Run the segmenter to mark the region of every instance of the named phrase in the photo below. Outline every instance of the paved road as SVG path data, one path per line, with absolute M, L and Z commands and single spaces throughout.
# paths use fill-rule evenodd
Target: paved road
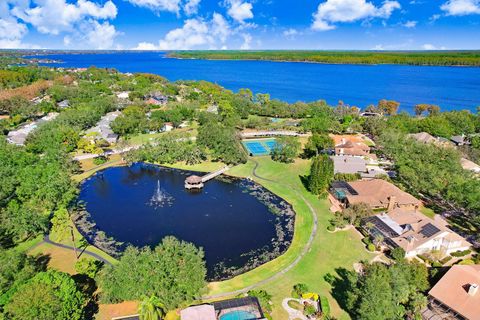
M 299 191 L 292 187 L 297 194 L 308 206 L 312 216 L 314 223 L 309 239 L 307 243 L 304 247 L 300 255 L 291 263 L 283 269 L 279 271 L 271 276 L 256 283 L 241 289 L 233 291 L 215 295 L 201 297 L 205 300 L 210 299 L 218 299 L 241 294 L 264 285 L 278 278 L 286 273 L 296 266 L 305 255 L 309 251 L 310 251 L 313 240 L 316 235 L 318 227 L 318 222 L 316 214 L 314 209 L 310 203 L 303 197 Z M 256 161 L 251 159 L 251 161 L 255 163 L 255 166 L 252 173 L 256 178 L 266 181 L 273 182 L 277 181 L 270 179 L 259 176 L 256 171 L 259 165 Z
M 69 250 L 74 250 L 73 246 L 71 246 L 55 242 L 50 239 L 49 235 L 46 235 L 43 240 L 43 243 L 47 243 L 57 247 Z M 99 255 L 93 252 L 86 250 L 82 251 L 79 249 L 76 250 L 83 252 L 82 253 L 90 256 L 105 263 L 105 264 L 112 265 L 112 263 Z M 40 242 L 37 246 L 41 244 Z

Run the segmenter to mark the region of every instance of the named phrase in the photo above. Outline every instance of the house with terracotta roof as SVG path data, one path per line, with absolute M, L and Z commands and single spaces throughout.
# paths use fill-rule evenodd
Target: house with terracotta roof
M 437 283 L 429 292 L 427 308 L 422 311 L 422 318 L 430 320 L 458 319 L 465 320 L 480 320 L 480 265 L 453 265 L 450 269 Z
M 395 208 L 391 210 L 365 219 L 362 222 L 363 229 L 367 231 L 373 239 L 379 235 L 384 239 L 384 243 L 389 247 L 393 248 L 400 247 L 405 251 L 405 258 L 412 258 L 418 255 L 434 252 L 439 253 L 444 256 L 456 251 L 462 251 L 470 248 L 472 245 L 459 235 L 445 226 L 427 217 L 416 210 L 407 210 L 403 208 Z
M 364 157 L 368 156 L 368 157 L 372 156 L 370 153 L 370 148 L 359 136 L 355 135 L 331 135 L 334 142 L 335 148 L 335 155 L 355 156 Z
M 365 203 L 375 210 L 384 209 L 391 210 L 395 208 L 400 208 L 414 210 L 420 207 L 421 201 L 404 191 L 400 189 L 391 183 L 382 179 L 370 179 L 348 182 L 336 181 L 331 184 L 331 192 L 333 196 L 347 206 L 360 203 Z

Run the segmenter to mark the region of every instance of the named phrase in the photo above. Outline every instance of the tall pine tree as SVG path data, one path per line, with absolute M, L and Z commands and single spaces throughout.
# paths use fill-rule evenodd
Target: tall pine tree
M 324 193 L 327 189 L 329 185 L 333 178 L 333 174 L 334 172 L 333 167 L 333 163 L 330 158 L 326 155 L 319 155 L 314 158 L 312 162 L 309 179 L 308 180 L 308 187 L 310 191 L 314 194 L 320 195 Z

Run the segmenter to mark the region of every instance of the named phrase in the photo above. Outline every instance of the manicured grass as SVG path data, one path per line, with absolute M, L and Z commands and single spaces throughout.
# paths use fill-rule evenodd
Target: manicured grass
M 44 243 L 29 251 L 29 255 L 35 255 L 39 254 L 44 255 L 48 257 L 48 268 L 57 270 L 71 274 L 76 274 L 75 267 L 76 260 L 74 252 L 70 250 L 54 246 L 48 243 Z M 82 258 L 93 259 L 85 254 Z
M 96 165 L 93 163 L 93 159 L 88 159 L 80 161 L 81 168 L 84 172 L 80 174 L 76 175 L 72 177 L 75 181 L 79 182 L 91 176 L 95 173 L 101 170 L 105 169 L 109 167 L 120 166 L 124 165 L 121 156 L 119 154 L 110 156 L 108 161 L 100 165 Z
M 341 309 L 331 295 L 330 286 L 323 278 L 327 273 L 335 274 L 335 268 L 342 268 L 353 269 L 353 263 L 366 259 L 374 257 L 365 251 L 359 235 L 355 230 L 350 230 L 333 233 L 325 232 L 332 215 L 329 210 L 328 200 L 320 200 L 306 190 L 301 181 L 300 176 L 306 175 L 309 169 L 309 160 L 298 160 L 292 164 L 283 164 L 272 161 L 269 157 L 258 157 L 254 159 L 259 163 L 257 174 L 262 177 L 274 180 L 279 182 L 270 182 L 253 177 L 253 169 L 255 164 L 251 161 L 231 169 L 227 174 L 251 178 L 257 181 L 292 204 L 296 212 L 295 231 L 293 243 L 286 253 L 278 258 L 251 271 L 226 281 L 210 283 L 208 287 L 208 295 L 212 295 L 231 292 L 259 282 L 282 270 L 298 257 L 308 240 L 312 229 L 313 219 L 310 211 L 307 205 L 300 195 L 304 197 L 313 207 L 318 220 L 318 230 L 310 251 L 303 258 L 294 268 L 272 281 L 260 287 L 273 295 L 273 319 L 286 319 L 287 315 L 281 306 L 281 301 L 286 297 L 290 296 L 293 285 L 297 283 L 306 283 L 312 292 L 317 292 L 322 295 L 326 295 L 332 303 L 332 314 L 340 319 L 348 319 L 348 315 Z

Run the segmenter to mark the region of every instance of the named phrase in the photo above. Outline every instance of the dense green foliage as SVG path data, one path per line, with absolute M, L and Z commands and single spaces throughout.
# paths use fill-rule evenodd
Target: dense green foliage
M 278 137 L 274 146 L 271 151 L 271 156 L 273 160 L 285 163 L 292 163 L 298 155 L 300 151 L 301 145 L 297 137 L 292 137 L 286 136 L 284 137 Z
M 0 228 L 9 231 L 5 236 L 15 240 L 24 239 L 47 230 L 49 217 L 52 211 L 61 207 L 67 207 L 76 195 L 77 189 L 75 183 L 69 178 L 74 167 L 68 158 L 57 152 L 47 153 L 41 156 L 29 153 L 20 147 L 9 145 L 4 141 L 0 141 L 0 173 L 2 177 L 2 182 L 0 186 L 0 218 L 1 224 Z
M 346 298 L 346 306 L 353 318 L 375 320 L 404 319 L 408 317 L 416 319 L 419 317 L 419 312 L 426 304 L 426 298 L 423 293 L 429 288 L 427 268 L 422 264 L 402 262 L 404 261 L 389 266 L 379 263 L 375 263 L 365 266 L 363 274 L 358 274 L 353 272 L 349 272 L 343 288 Z
M 415 141 L 398 132 L 390 131 L 386 131 L 380 137 L 380 142 L 383 146 L 383 152 L 389 157 L 395 160 L 395 165 L 398 172 L 398 180 L 408 189 L 417 194 L 422 194 L 437 200 L 444 199 L 473 212 L 478 212 L 480 209 L 480 180 L 474 178 L 472 173 L 463 169 L 460 164 L 460 155 L 458 151 L 452 148 L 444 148 L 431 144 L 423 144 Z
M 52 270 L 39 273 L 29 281 L 22 285 L 5 306 L 6 319 L 45 319 L 68 320 L 79 320 L 83 319 L 86 298 L 82 292 L 78 289 L 76 283 L 68 274 Z
M 334 142 L 331 137 L 326 134 L 322 134 L 314 133 L 309 138 L 306 145 L 305 144 L 304 151 L 305 155 L 308 157 L 318 156 L 322 151 L 325 151 L 330 149 L 334 147 Z
M 241 144 L 235 128 L 228 123 L 222 122 L 215 115 L 209 114 L 200 119 L 200 126 L 198 132 L 197 142 L 199 146 L 207 148 L 211 151 L 211 155 L 214 160 L 219 160 L 227 164 L 237 164 L 246 162 L 246 154 Z
M 191 140 L 189 136 L 172 133 L 167 133 L 160 138 L 156 139 L 148 144 L 143 145 L 141 148 L 129 151 L 124 157 L 129 163 L 146 161 L 147 162 L 162 164 L 171 164 L 182 161 L 186 162 L 188 164 L 196 164 L 206 159 L 206 155 L 204 150 L 198 146 L 195 142 Z
M 17 290 L 19 286 L 23 284 L 37 273 L 40 269 L 40 267 L 34 258 L 14 249 L 6 250 L 0 249 L 0 309 L 11 297 Z
M 326 155 L 321 155 L 314 158 L 313 159 L 308 180 L 308 189 L 314 194 L 321 195 L 325 194 L 329 185 L 333 178 L 333 163 L 331 159 Z
M 162 320 L 165 315 L 165 307 L 156 296 L 152 296 L 148 298 L 144 298 L 141 302 L 139 306 L 139 315 L 141 320 Z
M 107 266 L 99 273 L 99 282 L 102 289 L 102 300 L 112 302 L 128 300 L 142 299 L 145 295 L 150 296 L 154 295 L 161 301 L 168 311 L 190 303 L 198 297 L 205 284 L 206 271 L 203 251 L 198 249 L 193 245 L 176 239 L 172 237 L 167 237 L 153 250 L 147 247 L 140 249 L 133 247 L 128 247 L 120 259 L 119 263 L 113 266 Z
M 322 63 L 349 64 L 397 64 L 420 65 L 480 65 L 480 52 L 476 51 L 462 51 L 410 52 L 390 52 L 384 51 L 380 52 L 372 51 L 283 51 L 276 50 L 268 51 L 223 51 L 177 51 L 170 54 L 170 56 L 182 58 L 187 58 L 225 60 L 263 60 L 286 61 L 305 61 Z

